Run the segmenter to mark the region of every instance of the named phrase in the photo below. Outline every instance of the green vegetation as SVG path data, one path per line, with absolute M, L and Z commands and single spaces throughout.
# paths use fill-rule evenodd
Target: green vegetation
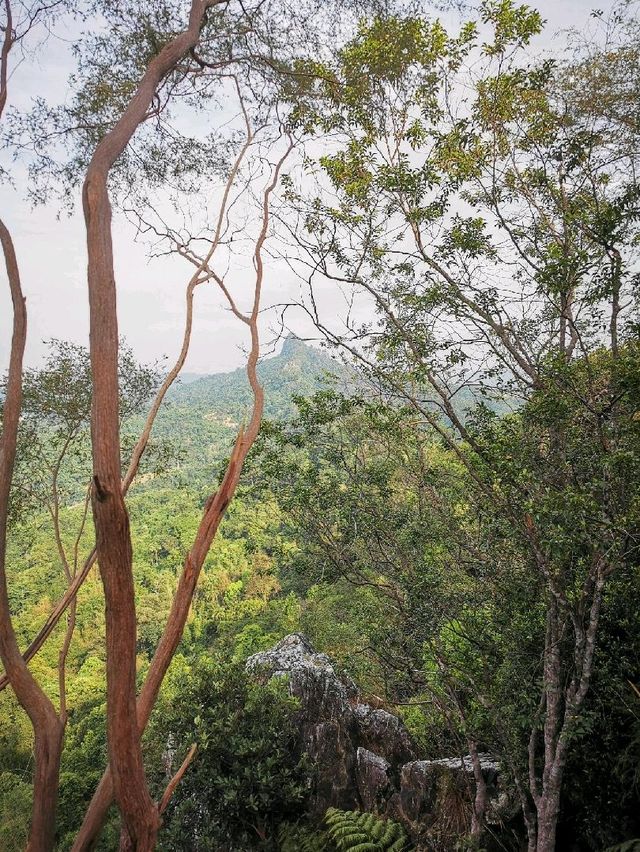
M 129 532 L 137 624 L 132 636 L 131 694 L 144 688 L 178 594 L 196 576 L 154 699 L 148 727 L 129 714 L 154 803 L 160 801 L 188 754 L 191 758 L 164 812 L 156 847 L 166 851 L 398 852 L 412 848 L 405 828 L 376 814 L 328 810 L 323 825 L 306 810 L 315 767 L 297 750 L 295 702 L 282 678 L 259 684 L 245 669 L 246 659 L 301 630 L 374 700 L 402 717 L 424 759 L 469 754 L 477 772 L 460 799 L 451 794 L 424 836 L 436 852 L 494 846 L 513 852 L 634 850 L 640 831 L 640 314 L 637 60 L 640 28 L 633 2 L 619 4 L 603 44 L 579 45 L 564 64 L 532 54 L 543 21 L 538 11 L 504 0 L 482 3 L 478 16 L 449 34 L 438 19 L 388 12 L 365 15 L 337 52 L 281 65 L 270 55 L 247 97 L 250 104 L 262 86 L 287 113 L 286 132 L 329 141 L 315 162 L 301 156 L 302 182 L 285 175 L 278 222 L 287 236 L 286 258 L 301 265 L 310 300 L 302 305 L 339 361 L 291 336 L 278 356 L 262 359 L 257 372 L 266 394 L 265 418 L 257 440 L 258 410 L 244 370 L 192 379 L 170 390 L 136 477 L 106 493 L 95 475 L 95 383 L 86 349 L 55 340 L 42 367 L 25 370 L 7 527 L 8 604 L 20 653 L 36 637 L 57 603 L 86 572 L 75 598 L 28 665 L 65 732 L 54 843 L 59 852 L 71 849 L 114 746 L 108 725 L 105 589 L 94 561 L 92 516 L 114 492 L 127 508 L 111 533 Z M 112 86 L 96 85 L 112 48 L 101 34 L 92 39 L 100 61 L 84 66 L 73 109 L 95 119 L 63 178 L 69 182 L 130 97 L 134 80 L 169 40 L 168 23 L 142 5 L 132 33 L 124 28 L 115 4 L 106 4 L 128 68 Z M 10 687 L 0 691 L 0 848 L 17 852 L 27 843 L 34 796 L 34 728 Z M 121 344 L 113 417 L 119 418 L 123 469 L 133 461 L 147 406 L 163 379 L 158 365 L 143 365 Z M 492 819 L 477 755 L 485 751 L 500 761 L 500 784 L 515 813 L 506 827 Z M 364 322 L 323 317 L 314 293 L 319 284 L 339 284 L 350 308 L 365 298 L 370 309 Z M 210 148 L 180 139 L 164 155 L 192 154 L 180 177 L 204 175 L 194 162 Z M 97 848 L 111 851 L 120 843 L 120 815 L 111 807 Z M 222 59 L 191 50 L 193 86 Z M 115 196 L 130 181 L 135 158 L 128 149 L 113 178 Z M 241 36 L 257 52 L 251 26 L 224 29 L 225 49 Z M 137 202 L 143 207 L 162 175 L 150 166 Z M 201 24 L 208 34 L 227 14 L 221 7 Z M 139 146 L 152 159 L 150 122 Z M 8 379 L 0 387 L 3 406 L 10 397 Z
M 544 620 L 537 583 L 521 547 L 486 500 L 473 501 L 468 471 L 445 444 L 417 425 L 411 409 L 381 406 L 328 389 L 298 402 L 296 418 L 266 424 L 248 470 L 246 483 L 208 557 L 185 637 L 145 741 L 151 777 L 162 791 L 170 751 L 174 771 L 194 741 L 199 749 L 167 812 L 160 848 L 186 848 L 205 849 L 232 837 L 240 849 L 260 842 L 321 843 L 317 831 L 291 821 L 304 813 L 304 763 L 291 754 L 290 703 L 282 684 L 264 691 L 242 675 L 242 661 L 291 632 L 302 630 L 368 693 L 382 696 L 402 714 L 426 758 L 457 752 L 471 725 L 484 747 L 517 762 L 531 717 Z M 607 588 L 592 688 L 573 739 L 563 829 L 595 851 L 635 827 L 640 730 L 633 691 L 640 640 L 636 613 L 637 563 L 630 561 L 618 570 Z M 68 849 L 106 758 L 101 585 L 93 573 L 80 591 L 76 632 L 69 659 L 69 720 L 61 778 L 60 849 Z M 143 676 L 170 605 L 182 554 L 199 518 L 199 497 L 188 500 L 162 476 L 145 481 L 131 492 L 129 506 L 137 557 L 139 677 Z M 15 601 L 21 640 L 25 645 L 65 586 L 48 517 L 35 508 L 12 527 L 10 565 L 21 566 Z M 481 408 L 472 424 L 486 450 L 501 460 L 502 489 L 529 469 L 532 482 L 543 477 L 542 435 L 552 417 L 572 418 L 572 410 L 536 397 L 518 413 L 501 418 Z M 5 847 L 19 849 L 29 821 L 29 733 L 9 691 L 0 696 L 3 725 L 0 735 Z M 589 510 L 589 470 L 599 470 L 593 442 L 577 422 L 570 453 L 581 469 L 582 492 L 537 502 L 536 512 L 559 536 L 557 547 L 576 547 L 567 535 L 583 540 L 590 528 L 578 513 Z M 628 350 L 618 397 L 620 439 L 629 430 L 619 475 L 632 488 L 638 424 L 634 416 L 639 372 L 635 352 Z M 59 630 L 33 661 L 38 675 L 56 697 Z M 61 510 L 62 529 L 77 529 L 84 509 L 72 501 Z M 456 700 L 465 700 L 465 719 L 450 714 Z M 117 823 L 109 822 L 102 849 L 117 835 Z
M 219 461 L 226 455 L 240 424 L 244 423 L 250 410 L 251 396 L 244 368 L 239 368 L 233 372 L 201 377 L 174 387 L 168 395 L 167 404 L 158 418 L 154 435 L 169 441 L 177 434 L 181 435 L 180 448 L 181 456 L 178 474 L 184 481 L 205 486 Z M 295 410 L 293 395 L 305 396 L 314 393 L 327 381 L 342 386 L 349 372 L 341 363 L 331 358 L 321 350 L 309 347 L 292 335 L 284 341 L 280 355 L 266 359 L 259 365 L 258 374 L 266 390 L 265 415 L 273 419 L 286 419 L 292 416 Z
M 276 681 L 261 687 L 250 681 L 242 664 L 226 666 L 209 658 L 198 662 L 173 679 L 165 694 L 158 718 L 162 721 L 149 732 L 149 753 L 156 755 L 156 766 L 164 765 L 167 777 L 171 777 L 192 742 L 198 743 L 198 756 L 173 798 L 166 815 L 167 825 L 160 848 L 168 850 L 215 850 L 226 844 L 240 849 L 261 843 L 264 848 L 272 848 L 277 826 L 302 812 L 308 789 L 305 758 L 295 753 L 296 733 L 291 716 L 297 704 L 288 695 L 285 681 Z
M 340 852 L 408 852 L 410 846 L 406 834 L 399 825 L 391 821 L 378 820 L 373 814 L 340 811 L 335 809 L 329 809 L 326 815 L 325 820 L 328 826 L 328 834 Z
M 314 830 L 289 823 L 283 824 L 278 835 L 279 849 L 283 852 L 358 852 L 409 852 L 413 848 L 401 826 L 390 820 L 382 820 L 371 814 L 340 810 L 329 807 L 324 820 L 327 828 Z

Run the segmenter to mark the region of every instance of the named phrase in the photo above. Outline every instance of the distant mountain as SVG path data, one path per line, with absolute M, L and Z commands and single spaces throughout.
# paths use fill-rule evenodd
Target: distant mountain
M 176 439 L 185 452 L 184 471 L 198 478 L 227 452 L 240 424 L 248 418 L 251 408 L 252 396 L 244 367 L 231 372 L 195 377 L 191 373 L 185 381 L 174 387 L 167 396 L 167 403 L 158 415 L 154 432 L 157 436 Z M 265 391 L 265 417 L 271 419 L 286 419 L 292 417 L 296 410 L 292 396 L 309 396 L 324 386 L 331 376 L 339 381 L 347 375 L 347 369 L 324 352 L 308 345 L 291 334 L 285 341 L 280 353 L 259 363 L 258 374 Z
M 184 455 L 181 471 L 192 480 L 210 480 L 211 471 L 228 452 L 240 424 L 247 421 L 251 410 L 252 396 L 244 367 L 233 371 L 203 376 L 190 374 L 168 394 L 166 404 L 158 415 L 154 431 L 155 436 L 172 439 L 179 445 Z M 309 396 L 333 381 L 343 389 L 348 383 L 352 390 L 360 384 L 354 373 L 323 351 L 310 346 L 291 334 L 285 341 L 280 353 L 259 363 L 258 374 L 265 391 L 265 419 L 287 420 L 296 414 L 293 396 Z M 464 388 L 454 397 L 454 406 L 463 419 L 479 400 L 469 388 Z M 515 400 L 497 399 L 484 402 L 499 415 L 518 407 Z
M 179 377 L 179 381 L 181 385 L 189 384 L 203 378 L 207 377 L 209 374 L 198 373 L 194 372 L 181 372 Z
M 339 377 L 344 375 L 346 369 L 324 352 L 309 346 L 293 335 L 288 335 L 279 355 L 264 360 L 258 364 L 258 374 L 265 391 L 265 417 L 270 418 L 287 418 L 294 413 L 295 407 L 291 399 L 293 395 L 308 395 L 318 390 L 327 374 Z M 185 407 L 199 410 L 210 418 L 236 426 L 250 411 L 252 397 L 244 366 L 231 372 L 210 375 L 191 380 L 174 388 L 169 397 L 172 406 Z

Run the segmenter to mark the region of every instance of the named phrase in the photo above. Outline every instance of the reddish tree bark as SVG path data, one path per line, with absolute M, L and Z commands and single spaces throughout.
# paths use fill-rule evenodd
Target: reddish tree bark
M 128 515 L 122 494 L 121 482 L 118 395 L 118 331 L 111 228 L 111 208 L 107 184 L 110 170 L 144 120 L 158 85 L 188 51 L 197 44 L 205 12 L 218 0 L 192 0 L 188 28 L 169 42 L 150 62 L 134 96 L 118 121 L 97 146 L 88 168 L 83 190 L 83 204 L 87 236 L 90 321 L 90 349 L 93 389 L 92 427 L 93 485 L 92 501 L 98 561 L 105 594 L 108 752 L 115 797 L 134 850 L 148 850 L 154 848 L 159 822 L 158 812 L 147 788 L 136 716 L 136 642 L 137 636 L 131 541 Z
M 246 457 L 258 434 L 264 406 L 264 393 L 257 376 L 259 349 L 258 321 L 263 275 L 262 251 L 268 230 L 270 196 L 277 183 L 282 165 L 293 148 L 291 143 L 277 164 L 270 183 L 263 195 L 262 227 L 255 244 L 254 261 L 256 272 L 253 305 L 249 315 L 240 312 L 225 285 L 223 280 L 212 274 L 228 300 L 234 315 L 250 329 L 251 348 L 247 363 L 247 377 L 253 393 L 253 409 L 247 428 L 240 431 L 220 486 L 207 502 L 192 546 L 185 558 L 182 571 L 166 625 L 152 661 L 137 703 L 137 722 L 140 736 L 148 722 L 162 683 L 182 636 L 202 566 L 228 506 L 236 490 Z M 99 782 L 71 852 L 92 849 L 102 828 L 107 812 L 116 793 L 111 764 Z M 122 840 L 121 849 L 129 849 L 128 838 Z
M 0 656 L 8 679 L 20 704 L 28 715 L 33 727 L 35 739 L 34 746 L 33 806 L 28 848 L 29 852 L 47 852 L 54 847 L 55 817 L 58 795 L 58 777 L 64 727 L 51 701 L 30 673 L 18 647 L 10 612 L 6 573 L 7 528 L 10 490 L 15 462 L 19 420 L 22 403 L 22 367 L 27 329 L 27 316 L 15 251 L 10 234 L 4 223 L 0 220 L 0 241 L 4 255 L 12 300 L 14 316 L 9 371 L 3 410 L 3 430 L 0 439 Z

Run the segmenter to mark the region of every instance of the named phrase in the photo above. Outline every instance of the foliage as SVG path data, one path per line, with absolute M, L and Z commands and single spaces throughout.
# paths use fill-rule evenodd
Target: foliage
M 0 776 L 0 846 L 9 852 L 16 851 L 25 847 L 28 836 L 30 822 L 32 790 L 31 785 L 19 776 L 7 771 L 1 771 Z
M 200 485 L 211 481 L 212 471 L 227 452 L 238 426 L 246 417 L 251 396 L 245 370 L 240 368 L 231 372 L 199 377 L 194 381 L 176 386 L 169 392 L 167 405 L 160 412 L 154 431 L 162 440 L 169 440 L 179 432 L 182 438 L 181 445 L 184 455 L 179 461 L 176 472 L 180 480 Z M 265 413 L 267 417 L 279 420 L 289 419 L 295 412 L 293 395 L 311 395 L 322 386 L 326 377 L 333 376 L 338 382 L 347 380 L 347 372 L 341 364 L 320 350 L 306 345 L 292 336 L 286 339 L 279 355 L 263 360 L 258 367 L 258 374 L 265 391 Z
M 328 833 L 339 852 L 402 852 L 410 848 L 407 836 L 401 826 L 390 820 L 383 820 L 372 814 L 338 810 L 331 808 L 327 812 L 325 819 L 328 826 Z
M 607 848 L 604 852 L 637 852 L 638 849 L 640 849 L 640 839 L 633 839 Z
M 290 424 L 268 425 L 254 476 L 278 498 L 298 547 L 294 555 L 296 588 L 307 595 L 301 621 L 318 646 L 339 658 L 365 688 L 402 703 L 400 711 L 428 755 L 459 751 L 469 730 L 508 763 L 521 760 L 534 714 L 545 615 L 539 581 L 527 560 L 526 544 L 516 539 L 491 500 L 476 494 L 456 455 L 416 428 L 411 413 L 329 393 L 300 402 L 300 416 Z M 568 591 L 585 582 L 580 554 L 604 535 L 593 528 L 588 495 L 599 491 L 603 469 L 614 471 L 592 431 L 600 427 L 583 418 L 577 403 L 560 408 L 555 392 L 547 403 L 541 393 L 516 414 L 501 418 L 482 409 L 470 417 L 470 427 L 482 438 L 484 456 L 501 460 L 495 494 L 503 492 L 515 508 L 526 476 L 525 507 L 552 536 L 560 555 L 568 548 L 575 573 L 563 575 Z M 631 550 L 616 570 L 605 600 L 592 696 L 574 729 L 565 814 L 567 837 L 618 838 L 621 824 L 633 817 L 635 793 L 627 780 L 615 793 L 622 766 L 612 764 L 629 748 L 628 769 L 635 767 L 636 714 L 619 699 L 635 676 L 638 637 L 634 617 L 637 562 Z M 637 422 L 634 418 L 638 361 L 631 346 L 622 355 L 610 421 L 625 468 L 608 476 L 611 510 L 620 499 L 621 526 L 637 530 Z M 554 472 L 554 461 L 544 453 L 550 417 L 569 423 L 565 448 L 576 480 L 566 491 L 537 492 Z M 602 354 L 600 391 L 604 394 L 611 363 Z M 570 382 L 578 395 L 582 366 L 576 363 Z M 451 713 L 451 703 L 464 709 L 464 723 Z M 354 647 L 366 652 L 353 660 Z
M 70 849 L 88 804 L 101 777 L 107 754 L 104 696 L 89 702 L 77 704 L 72 710 L 68 724 L 68 729 L 63 752 L 60 779 L 60 797 L 58 827 L 59 850 Z M 103 831 L 97 848 L 105 851 L 116 847 L 119 839 L 120 825 L 117 812 L 112 808 Z M 84 695 L 87 696 L 102 686 L 104 674 L 96 676 Z
M 325 815 L 326 830 L 316 829 L 297 824 L 286 824 L 281 827 L 278 835 L 280 852 L 338 852 L 408 852 L 413 849 L 406 834 L 400 825 L 390 820 L 381 819 L 373 814 L 329 808 Z
M 288 696 L 286 683 L 277 680 L 264 686 L 258 685 L 245 674 L 243 665 L 224 666 L 208 658 L 187 669 L 174 682 L 175 692 L 160 710 L 150 736 L 158 765 L 162 754 L 168 776 L 175 761 L 180 762 L 191 741 L 198 744 L 197 756 L 176 792 L 168 810 L 160 848 L 178 850 L 227 848 L 240 849 L 252 844 L 275 842 L 278 823 L 291 820 L 302 810 L 307 792 L 306 762 L 295 754 L 296 728 L 291 716 L 297 703 Z
M 312 829 L 303 825 L 291 823 L 285 823 L 279 827 L 278 836 L 278 844 L 279 852 L 332 852 L 332 845 L 326 830 Z
M 533 801 L 532 773 L 548 779 L 547 754 L 566 746 L 558 848 L 573 842 L 595 851 L 637 834 L 640 740 L 637 688 L 640 515 L 640 349 L 638 343 L 637 22 L 624 2 L 612 16 L 603 49 L 576 44 L 570 63 L 538 61 L 522 53 L 542 28 L 538 12 L 503 0 L 482 3 L 479 17 L 451 35 L 438 20 L 383 11 L 364 17 L 335 56 L 301 38 L 273 40 L 276 23 L 298 37 L 309 19 L 272 4 L 213 9 L 205 22 L 202 51 L 162 83 L 158 121 L 148 121 L 119 163 L 112 190 L 119 201 L 128 187 L 143 208 L 165 178 L 197 196 L 201 180 L 224 176 L 239 136 L 192 138 L 164 102 L 168 92 L 212 107 L 225 92 L 231 44 L 256 63 L 241 81 L 252 113 L 284 97 L 283 122 L 331 134 L 314 169 L 318 190 L 308 199 L 289 175 L 284 195 L 300 219 L 285 224 L 296 236 L 304 267 L 372 299 L 376 319 L 335 331 L 324 324 L 314 301 L 308 310 L 333 345 L 345 345 L 361 376 L 294 340 L 260 367 L 270 417 L 239 500 L 232 506 L 205 564 L 181 648 L 145 742 L 147 761 L 159 794 L 193 741 L 200 749 L 170 804 L 160 843 L 164 849 L 401 849 L 408 845 L 400 827 L 371 815 L 329 811 L 327 833 L 303 822 L 309 766 L 295 752 L 294 704 L 282 681 L 259 687 L 242 672 L 245 658 L 301 627 L 369 692 L 397 706 L 428 757 L 465 753 L 470 742 L 499 756 L 504 782 L 518 781 L 525 816 Z M 88 478 L 89 370 L 86 350 L 56 340 L 43 368 L 25 372 L 25 402 L 8 559 L 19 642 L 26 645 L 64 589 L 60 550 L 47 531 L 47 510 L 60 530 L 59 543 L 79 559 L 93 544 L 83 499 Z M 169 608 L 180 565 L 232 432 L 244 419 L 248 396 L 244 372 L 197 379 L 174 391 L 157 424 L 157 451 L 128 500 L 135 553 L 139 675 L 143 678 Z M 52 174 L 70 186 L 125 103 L 142 68 L 182 24 L 180 4 L 103 3 L 104 28 L 82 40 L 73 93 L 61 109 L 37 102 L 31 115 L 13 117 L 7 140 L 32 147 L 36 186 L 48 193 Z M 76 632 L 69 652 L 68 735 L 62 762 L 59 844 L 68 847 L 105 761 L 102 589 L 92 574 L 80 592 Z M 0 846 L 22 844 L 28 812 L 31 735 L 9 691 L 0 697 Z M 120 370 L 125 463 L 146 402 L 160 379 L 156 367 L 140 367 L 125 347 Z M 31 666 L 57 702 L 60 627 Z M 42 130 L 61 134 L 74 125 L 73 159 L 64 166 L 35 142 Z M 561 718 L 542 748 L 553 724 L 549 698 L 561 694 Z M 185 455 L 174 459 L 168 442 L 179 433 Z M 324 370 L 338 374 L 333 387 L 318 391 Z M 119 826 L 112 820 L 103 843 L 115 846 Z
M 23 379 L 23 400 L 16 470 L 12 491 L 12 519 L 24 518 L 26 513 L 44 509 L 54 512 L 56 506 L 77 502 L 85 497 L 90 474 L 90 450 L 89 433 L 92 393 L 89 353 L 85 347 L 65 341 L 52 340 L 42 367 L 25 369 Z M 132 426 L 161 382 L 162 375 L 158 364 L 144 365 L 138 363 L 130 347 L 122 343 L 119 356 L 120 415 L 123 432 L 123 452 L 125 465 L 132 446 Z M 174 462 L 176 453 L 170 440 L 153 440 L 143 466 L 143 473 L 158 475 Z M 0 400 L 6 381 L 5 376 L 0 383 Z
M 339 0 L 335 4 L 336 14 L 320 14 L 316 0 L 281 4 L 263 1 L 209 7 L 196 48 L 185 63 L 181 63 L 159 84 L 153 120 L 144 122 L 137 131 L 135 147 L 124 150 L 113 168 L 111 193 L 137 225 L 143 225 L 145 215 L 151 216 L 160 191 L 167 190 L 172 202 L 183 210 L 192 205 L 194 213 L 205 196 L 202 188 L 226 179 L 242 139 L 242 126 L 235 120 L 229 125 L 224 116 L 233 88 L 230 77 L 242 88 L 244 103 L 259 124 L 273 105 L 279 103 L 279 116 L 287 123 L 283 92 L 293 96 L 307 84 L 307 74 L 299 75 L 298 65 L 313 56 L 330 56 L 341 26 L 353 17 L 353 4 Z M 65 3 L 77 34 L 74 49 L 75 68 L 68 81 L 68 96 L 60 102 L 39 96 L 23 111 L 15 107 L 8 109 L 3 137 L 4 146 L 19 153 L 29 170 L 28 193 L 35 205 L 54 198 L 69 208 L 76 202 L 78 184 L 82 181 L 94 149 L 122 114 L 147 65 L 188 22 L 188 7 L 173 0 L 158 3 L 147 0 L 86 0 L 76 3 Z M 205 114 L 204 129 L 195 129 L 182 105 L 193 113 Z M 80 28 L 88 19 L 93 26 Z
M 637 143 L 602 129 L 595 90 L 572 112 L 562 94 L 568 79 L 549 61 L 532 63 L 522 51 L 542 29 L 539 14 L 508 1 L 481 6 L 482 31 L 470 25 L 453 38 L 426 19 L 391 17 L 364 24 L 331 67 L 321 125 L 334 129 L 335 148 L 317 160 L 321 172 L 315 195 L 298 195 L 298 242 L 312 259 L 313 279 L 340 282 L 352 299 L 367 296 L 378 315 L 372 322 L 340 328 L 311 301 L 309 309 L 324 336 L 350 353 L 393 412 L 404 408 L 432 430 L 432 443 L 446 446 L 451 474 L 423 495 L 435 556 L 410 557 L 399 572 L 394 564 L 399 536 L 383 524 L 385 507 L 391 517 L 407 503 L 392 484 L 387 454 L 359 436 L 370 465 L 362 464 L 357 447 L 340 461 L 350 437 L 344 432 L 322 435 L 340 448 L 334 455 L 344 480 L 299 453 L 296 495 L 305 483 L 322 511 L 313 534 L 327 562 L 353 581 L 391 587 L 402 622 L 400 652 L 390 653 L 396 667 L 412 671 L 413 688 L 429 695 L 448 722 L 452 736 L 470 745 L 483 741 L 502 757 L 518 784 L 530 842 L 541 850 L 555 847 L 555 820 L 536 822 L 540 814 L 558 813 L 566 760 L 590 725 L 586 699 L 595 677 L 595 650 L 607 585 L 627 566 L 636 566 L 640 534 L 637 483 L 639 470 L 637 405 L 639 366 L 636 244 L 638 239 Z M 360 478 L 358 489 L 368 510 L 356 507 L 360 523 L 346 526 L 352 509 L 340 495 L 330 506 L 328 492 Z M 392 555 L 378 578 L 358 552 L 363 540 L 378 553 L 388 541 Z M 498 394 L 519 400 L 513 415 L 499 416 L 484 401 Z M 478 405 L 461 413 L 454 402 L 462 387 L 472 391 Z M 415 479 L 429 482 L 429 467 L 422 452 Z M 376 637 L 371 643 L 389 657 L 390 645 Z M 421 566 L 412 584 L 406 566 Z M 616 55 L 623 67 L 634 49 Z M 624 129 L 638 142 L 633 120 Z M 566 93 L 575 107 L 577 87 Z M 378 482 L 374 462 L 383 462 Z

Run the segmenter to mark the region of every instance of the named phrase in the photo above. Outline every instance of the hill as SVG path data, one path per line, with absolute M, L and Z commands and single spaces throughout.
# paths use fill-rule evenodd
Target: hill
M 158 415 L 154 432 L 156 436 L 179 445 L 182 458 L 179 468 L 181 475 L 192 481 L 210 482 L 212 470 L 227 453 L 241 423 L 247 420 L 251 411 L 252 396 L 244 367 L 229 372 L 200 376 L 188 373 L 168 394 L 166 404 Z M 323 351 L 308 345 L 293 335 L 289 335 L 277 356 L 264 359 L 258 366 L 258 374 L 265 391 L 265 419 L 286 420 L 297 414 L 293 396 L 309 396 L 333 381 L 343 388 L 349 382 L 352 391 L 360 382 L 350 370 Z M 463 418 L 478 400 L 469 388 L 463 388 L 454 399 L 454 407 Z M 518 406 L 505 399 L 484 401 L 497 413 L 502 414 Z
M 210 468 L 226 454 L 239 426 L 249 416 L 252 399 L 245 369 L 239 368 L 233 371 L 194 378 L 190 374 L 187 380 L 174 387 L 167 396 L 167 403 L 159 413 L 154 432 L 160 438 L 178 438 L 184 453 L 182 471 L 196 478 L 209 475 Z M 296 409 L 291 397 L 312 395 L 334 376 L 338 381 L 346 375 L 346 368 L 324 352 L 308 345 L 290 334 L 278 355 L 264 360 L 258 365 L 258 374 L 265 391 L 265 417 L 269 419 L 286 419 L 294 415 Z
M 325 353 L 308 345 L 293 335 L 288 335 L 279 355 L 264 360 L 258 364 L 258 374 L 265 390 L 265 414 L 267 418 L 280 419 L 289 417 L 296 411 L 291 399 L 293 395 L 309 395 L 318 389 L 326 376 L 344 376 L 345 368 Z M 231 372 L 208 375 L 179 385 L 169 395 L 170 407 L 196 409 L 209 418 L 236 426 L 246 417 L 250 409 L 252 398 L 244 366 Z

